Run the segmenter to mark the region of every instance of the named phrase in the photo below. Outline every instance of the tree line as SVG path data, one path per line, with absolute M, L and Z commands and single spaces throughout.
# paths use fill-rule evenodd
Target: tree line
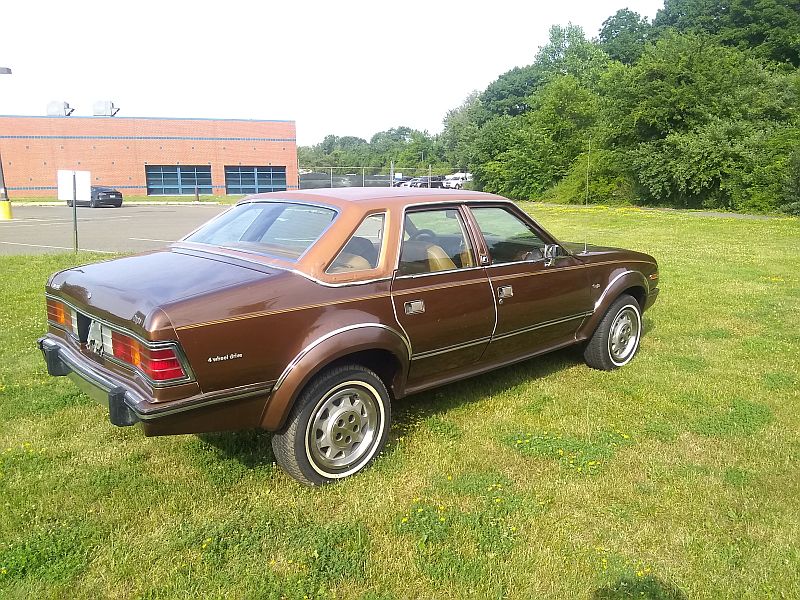
M 512 69 L 447 113 L 442 134 L 432 135 L 403 126 L 375 134 L 369 141 L 360 138 L 328 136 L 319 144 L 299 149 L 301 165 L 338 166 L 387 166 L 391 160 L 406 167 L 433 164 L 436 170 L 468 170 L 474 174 L 473 187 L 517 199 L 546 199 L 565 202 L 629 202 L 653 205 L 759 212 L 780 210 L 800 215 L 800 0 L 667 0 L 652 22 L 625 8 L 606 19 L 596 39 L 588 39 L 582 29 L 571 24 L 551 27 L 548 43 L 539 49 L 531 64 Z

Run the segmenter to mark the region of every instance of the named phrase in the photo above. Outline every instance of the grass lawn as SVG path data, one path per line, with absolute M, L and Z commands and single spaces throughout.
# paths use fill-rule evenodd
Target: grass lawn
M 50 271 L 101 256 L 74 255 L 1 257 L 0 293 L 0 598 L 328 598 L 369 600 L 455 598 L 800 598 L 800 395 L 800 219 L 752 221 L 613 208 L 578 208 L 523 205 L 561 239 L 619 245 L 650 252 L 660 260 L 662 294 L 645 319 L 646 333 L 637 359 L 612 374 L 588 369 L 575 351 L 566 351 L 398 402 L 390 445 L 369 472 L 321 490 L 301 487 L 274 466 L 267 434 L 257 432 L 147 439 L 135 428 L 119 429 L 68 381 L 48 377 L 34 342 L 45 329 L 42 287 Z

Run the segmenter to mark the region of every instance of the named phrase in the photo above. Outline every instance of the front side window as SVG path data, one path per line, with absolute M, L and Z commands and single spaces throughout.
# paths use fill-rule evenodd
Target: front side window
M 256 202 L 237 205 L 217 219 L 210 222 L 184 240 L 188 242 L 207 244 L 238 250 L 248 251 L 271 255 L 290 260 L 296 260 L 320 237 L 336 216 L 336 211 L 327 208 L 286 202 Z
M 535 260 L 543 258 L 543 249 L 545 244 L 531 227 L 517 216 L 504 208 L 494 207 L 469 207 L 486 241 L 493 264 L 499 264 L 529 260 Z
M 405 216 L 403 239 L 398 269 L 399 275 L 410 275 L 453 270 L 475 266 L 473 252 L 459 213 L 458 209 L 439 209 L 410 212 Z
M 385 213 L 369 215 L 365 218 L 326 272 L 330 274 L 343 273 L 368 270 L 377 268 L 383 240 Z

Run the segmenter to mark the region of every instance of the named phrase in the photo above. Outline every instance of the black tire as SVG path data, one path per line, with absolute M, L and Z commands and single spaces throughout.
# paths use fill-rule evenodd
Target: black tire
M 272 445 L 277 463 L 291 476 L 305 485 L 321 485 L 342 479 L 366 468 L 385 446 L 391 423 L 391 409 L 389 395 L 381 379 L 372 371 L 360 365 L 350 364 L 325 370 L 310 381 L 299 395 L 283 429 L 272 437 Z
M 641 309 L 636 299 L 626 293 L 615 300 L 603 317 L 586 346 L 584 350 L 584 358 L 587 365 L 593 368 L 603 370 L 612 370 L 625 365 L 632 360 L 638 350 L 642 331 Z
M 99 201 L 93 198 L 91 200 L 90 198 L 89 206 L 92 208 L 97 208 L 99 205 Z
M 68 201 L 70 200 L 66 201 L 68 207 L 72 207 L 73 204 L 72 201 Z

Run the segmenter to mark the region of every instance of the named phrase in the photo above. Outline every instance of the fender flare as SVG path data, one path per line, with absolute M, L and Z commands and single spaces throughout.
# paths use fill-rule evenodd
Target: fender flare
M 285 368 L 273 387 L 261 418 L 261 427 L 271 431 L 281 429 L 297 397 L 311 378 L 337 359 L 357 352 L 373 350 L 387 351 L 393 355 L 399 364 L 399 371 L 387 387 L 393 388 L 396 396 L 402 396 L 403 388 L 410 363 L 411 347 L 406 337 L 391 327 L 377 323 L 357 323 L 333 330 L 319 337 L 304 347 Z
M 649 286 L 646 277 L 640 271 L 626 270 L 613 277 L 595 303 L 592 314 L 582 323 L 576 334 L 576 339 L 583 340 L 590 338 L 610 306 L 624 291 L 634 287 L 641 288 L 646 297 Z M 645 307 L 641 306 L 642 312 Z

